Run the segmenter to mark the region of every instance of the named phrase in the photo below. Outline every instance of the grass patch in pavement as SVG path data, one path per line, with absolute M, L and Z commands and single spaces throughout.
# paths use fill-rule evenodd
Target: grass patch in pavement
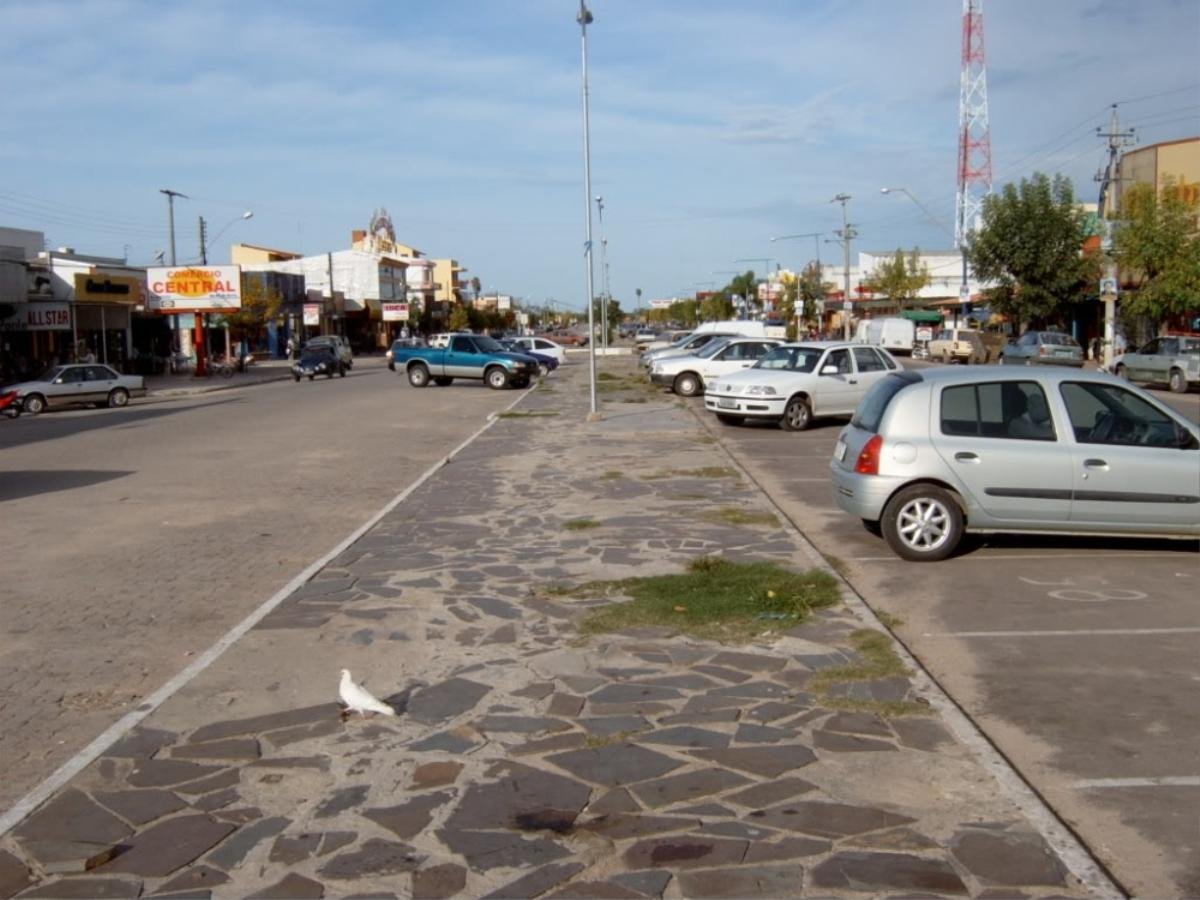
M 908 701 L 878 701 L 829 696 L 829 692 L 834 685 L 854 682 L 871 681 L 896 677 L 908 678 L 909 672 L 894 649 L 892 639 L 888 634 L 870 629 L 858 629 L 850 635 L 851 643 L 860 656 L 862 661 L 851 665 L 822 669 L 809 683 L 809 687 L 821 700 L 822 705 L 834 709 L 854 711 L 873 712 L 883 716 L 927 715 L 931 712 L 926 705 Z
M 773 513 L 743 509 L 739 507 L 724 507 L 713 510 L 706 510 L 700 513 L 698 518 L 719 524 L 742 525 L 752 525 L 779 526 L 779 520 Z
M 733 478 L 737 476 L 737 472 L 730 467 L 722 466 L 710 466 L 693 469 L 673 469 L 642 476 L 642 480 L 658 480 L 675 477 L 714 478 Z
M 678 632 L 720 641 L 743 642 L 764 633 L 789 629 L 807 617 L 812 610 L 836 604 L 841 599 L 837 582 L 826 572 L 815 569 L 797 573 L 767 562 L 735 563 L 711 556 L 693 560 L 684 574 L 644 577 L 586 584 L 571 592 L 573 596 L 622 596 L 630 598 L 589 612 L 580 622 L 579 629 L 584 636 L 647 626 L 666 626 Z
M 563 526 L 564 529 L 570 531 L 581 531 L 599 527 L 601 523 L 589 518 L 581 518 L 566 521 Z
M 553 411 L 506 411 L 498 414 L 497 417 L 506 419 L 525 418 L 548 417 L 558 416 L 560 413 Z
M 615 480 L 623 477 L 623 472 L 616 470 L 609 470 L 600 476 L 600 480 Z

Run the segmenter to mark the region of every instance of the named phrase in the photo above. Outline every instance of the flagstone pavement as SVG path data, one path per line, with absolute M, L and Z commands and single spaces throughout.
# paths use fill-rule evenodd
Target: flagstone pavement
M 604 392 L 605 420 L 586 424 L 585 365 L 566 366 L 514 408 L 520 415 L 499 421 L 271 613 L 237 644 L 0 841 L 0 897 L 529 897 L 970 896 L 983 898 L 1085 896 L 1085 888 L 986 770 L 935 714 L 887 718 L 878 712 L 888 700 L 928 701 L 907 677 L 857 682 L 820 694 L 810 688 L 815 672 L 857 661 L 849 635 L 869 625 L 844 606 L 824 611 L 780 636 L 727 647 L 654 629 L 579 640 L 579 614 L 600 601 L 573 595 L 570 588 L 592 580 L 679 571 L 697 555 L 810 566 L 796 539 L 672 396 L 625 390 Z M 399 710 L 396 718 L 341 717 L 334 699 L 342 666 Z M 750 525 L 729 524 L 712 513 L 729 507 L 757 513 Z M 633 368 L 630 360 L 606 360 L 604 366 Z M 596 527 L 564 527 L 585 517 Z

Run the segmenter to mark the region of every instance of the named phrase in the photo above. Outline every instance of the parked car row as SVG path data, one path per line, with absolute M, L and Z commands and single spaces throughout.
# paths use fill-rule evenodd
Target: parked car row
M 1167 337 L 1118 359 L 1120 375 L 1082 370 L 1070 361 L 1072 346 L 1060 332 L 1037 332 L 1021 345 L 1032 368 L 974 366 L 904 369 L 885 349 L 856 342 L 826 341 L 783 342 L 764 338 L 717 336 L 688 354 L 691 337 L 650 363 L 650 379 L 685 396 L 703 392 L 705 410 L 729 427 L 760 419 L 788 431 L 801 431 L 828 417 L 851 417 L 838 436 L 830 465 L 832 486 L 838 505 L 885 539 L 896 555 L 911 561 L 942 560 L 954 553 L 966 534 L 1003 532 L 1200 538 L 1200 427 L 1128 381 L 1139 380 L 1172 384 L 1199 376 L 1200 338 Z
M 527 387 L 533 378 L 553 370 L 564 356 L 562 347 L 546 339 L 512 338 L 503 343 L 485 335 L 456 333 L 447 335 L 445 342 L 437 341 L 425 346 L 412 346 L 410 342 L 396 341 L 389 352 L 389 368 L 404 373 L 413 387 L 423 388 L 432 383 L 439 386 L 449 386 L 456 378 L 480 380 L 494 389 Z M 536 348 L 538 341 L 552 346 L 539 348 L 531 354 L 525 340 L 530 340 Z

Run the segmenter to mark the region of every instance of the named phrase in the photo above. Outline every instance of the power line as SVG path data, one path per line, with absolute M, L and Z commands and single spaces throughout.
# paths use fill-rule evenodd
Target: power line
M 1200 82 L 1196 82 L 1182 87 L 1136 98 L 1115 101 L 1117 105 L 1127 105 L 1191 90 L 1195 90 L 1200 91 Z

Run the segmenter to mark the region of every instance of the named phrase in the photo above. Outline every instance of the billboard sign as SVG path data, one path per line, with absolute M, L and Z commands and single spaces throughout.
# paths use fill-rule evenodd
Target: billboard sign
M 12 316 L 0 320 L 0 330 L 12 332 L 50 331 L 67 330 L 71 329 L 69 304 L 65 302 L 37 302 L 29 303 L 12 304 L 16 311 Z
M 407 321 L 409 318 L 409 305 L 405 303 L 382 303 L 382 321 Z
M 303 326 L 320 326 L 321 304 L 303 304 Z
M 241 306 L 240 266 L 235 265 L 220 266 L 152 267 L 147 269 L 148 305 L 149 310 L 170 314 L 186 311 L 207 313 L 237 311 Z

